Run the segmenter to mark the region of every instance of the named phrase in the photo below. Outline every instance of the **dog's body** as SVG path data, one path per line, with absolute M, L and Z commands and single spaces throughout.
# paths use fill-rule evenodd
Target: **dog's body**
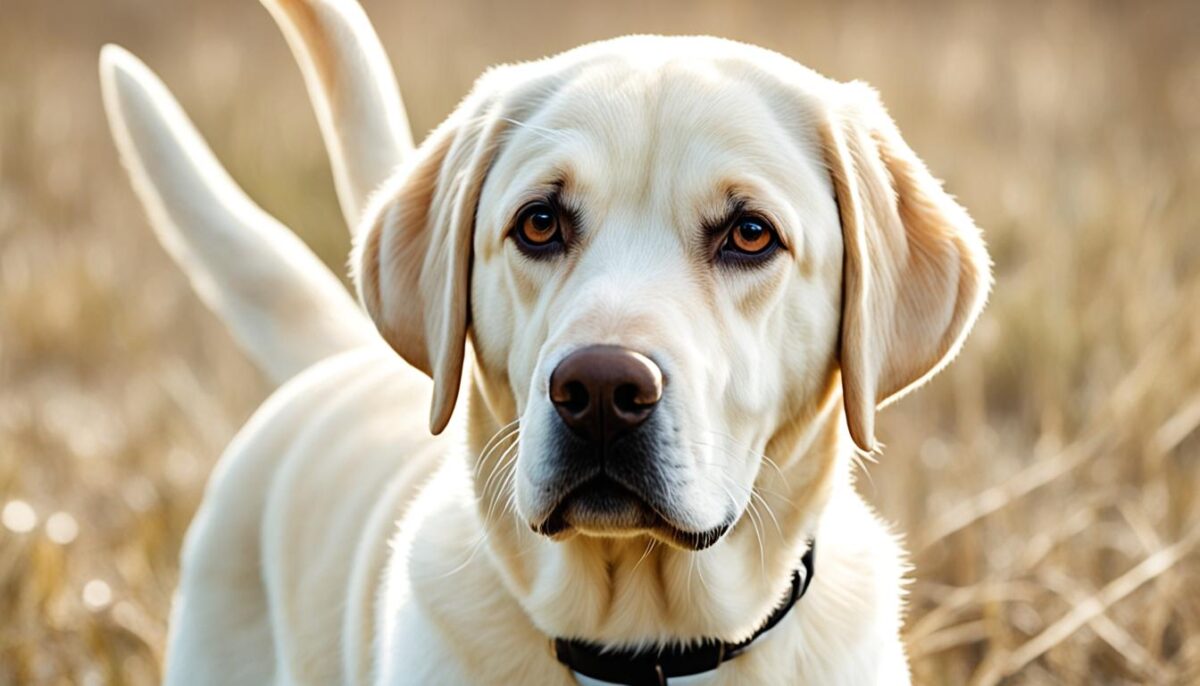
M 399 98 L 369 24 L 354 3 L 270 1 L 303 66 L 330 150 L 344 212 L 359 231 L 355 264 L 360 296 L 383 341 L 322 267 L 229 181 L 162 86 L 134 58 L 111 48 L 101 60 L 106 102 L 125 161 L 165 243 L 252 355 L 284 385 L 239 434 L 221 461 L 187 539 L 168 656 L 168 683 L 572 684 L 576 678 L 550 648 L 555 637 L 620 647 L 745 639 L 771 615 L 812 540 L 820 543 L 812 585 L 780 622 L 737 657 L 675 684 L 905 683 L 909 674 L 900 637 L 904 561 L 899 546 L 852 488 L 852 454 L 874 448 L 873 411 L 934 373 L 953 356 L 982 305 L 989 279 L 986 254 L 975 226 L 910 152 L 870 91 L 829 81 L 776 54 L 718 39 L 634 37 L 586 46 L 552 59 L 492 71 L 422 147 L 412 152 Z M 418 419 L 429 406 L 434 437 Z
M 573 677 L 556 662 L 547 639 L 514 599 L 484 546 L 459 426 L 434 439 L 416 418 L 429 401 L 430 383 L 381 346 L 350 351 L 318 364 L 284 386 L 247 425 L 216 471 L 185 548 L 179 603 L 174 617 L 168 683 L 372 683 L 407 684 L 573 684 Z M 908 679 L 900 638 L 902 557 L 898 545 L 849 485 L 849 457 L 843 450 L 829 503 L 816 534 L 821 546 L 813 586 L 786 619 L 750 651 L 696 684 L 899 683 Z M 623 559 L 613 574 L 618 584 L 691 589 L 687 603 L 723 603 L 733 612 L 755 603 L 738 577 L 686 574 L 664 579 L 658 561 Z M 579 589 L 579 605 L 604 602 L 588 596 L 618 590 L 598 586 Z M 394 415 L 374 411 L 382 402 Z

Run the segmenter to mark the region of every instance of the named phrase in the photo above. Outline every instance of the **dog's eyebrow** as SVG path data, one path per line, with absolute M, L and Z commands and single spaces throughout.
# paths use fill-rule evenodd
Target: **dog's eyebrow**
M 563 211 L 578 231 L 584 218 L 582 208 L 576 198 L 572 197 L 572 175 L 569 168 L 557 168 L 552 169 L 546 178 L 530 187 L 519 195 L 510 221 L 510 225 L 515 222 L 522 209 L 532 202 L 550 202 Z
M 544 177 L 523 191 L 519 197 L 518 205 L 522 205 L 536 201 L 549 201 L 558 202 L 567 190 L 569 183 L 569 174 L 556 167 L 551 169 Z
M 723 207 L 719 215 L 707 214 L 702 219 L 702 227 L 706 235 L 713 236 L 720 234 L 727 228 L 730 221 L 746 209 L 749 201 L 743 194 L 731 189 L 725 195 Z

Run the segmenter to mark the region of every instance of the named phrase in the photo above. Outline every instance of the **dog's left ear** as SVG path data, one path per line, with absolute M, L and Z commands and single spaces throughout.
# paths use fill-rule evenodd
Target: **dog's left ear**
M 352 263 L 360 297 L 384 339 L 409 363 L 428 375 L 435 381 L 429 428 L 439 434 L 448 423 L 457 399 L 469 322 L 469 287 L 472 238 L 480 193 L 504 127 L 498 104 L 485 87 L 477 85 L 475 91 L 437 128 L 375 196 L 365 213 Z
M 872 88 L 858 82 L 836 86 L 827 121 L 822 128 L 824 153 L 833 181 L 844 237 L 843 303 L 840 358 L 845 411 L 851 437 L 860 450 L 875 450 L 874 417 L 876 410 L 930 378 L 956 354 L 982 308 L 990 285 L 990 261 L 978 227 L 906 144 Z

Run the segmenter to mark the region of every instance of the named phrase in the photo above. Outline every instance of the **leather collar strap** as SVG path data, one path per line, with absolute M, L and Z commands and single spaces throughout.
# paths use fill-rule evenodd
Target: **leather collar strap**
M 555 653 L 558 660 L 576 673 L 599 681 L 628 686 L 667 686 L 669 678 L 695 675 L 717 669 L 722 663 L 735 657 L 747 649 L 753 642 L 780 622 L 807 590 L 814 574 L 815 540 L 801 559 L 802 566 L 793 572 L 791 588 L 783 601 L 754 633 L 743 641 L 732 643 L 710 638 L 687 646 L 674 645 L 640 650 L 614 649 L 586 641 L 560 638 L 554 640 Z

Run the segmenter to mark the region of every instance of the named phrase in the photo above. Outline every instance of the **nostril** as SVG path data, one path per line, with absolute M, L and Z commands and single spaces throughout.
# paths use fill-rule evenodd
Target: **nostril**
M 613 396 L 613 404 L 618 411 L 626 414 L 633 415 L 644 413 L 653 406 L 656 402 L 642 402 L 644 394 L 643 389 L 634 384 L 622 384 L 615 389 Z
M 635 351 L 609 345 L 595 345 L 574 351 L 561 360 L 551 374 L 548 385 L 549 397 L 557 413 L 567 427 L 586 440 L 596 443 L 611 441 L 621 434 L 637 427 L 650 416 L 662 397 L 663 381 L 661 370 L 652 360 Z
M 563 389 L 565 397 L 555 399 L 556 404 L 572 414 L 579 414 L 585 411 L 589 404 L 590 396 L 585 386 L 581 382 L 575 381 L 566 383 Z

